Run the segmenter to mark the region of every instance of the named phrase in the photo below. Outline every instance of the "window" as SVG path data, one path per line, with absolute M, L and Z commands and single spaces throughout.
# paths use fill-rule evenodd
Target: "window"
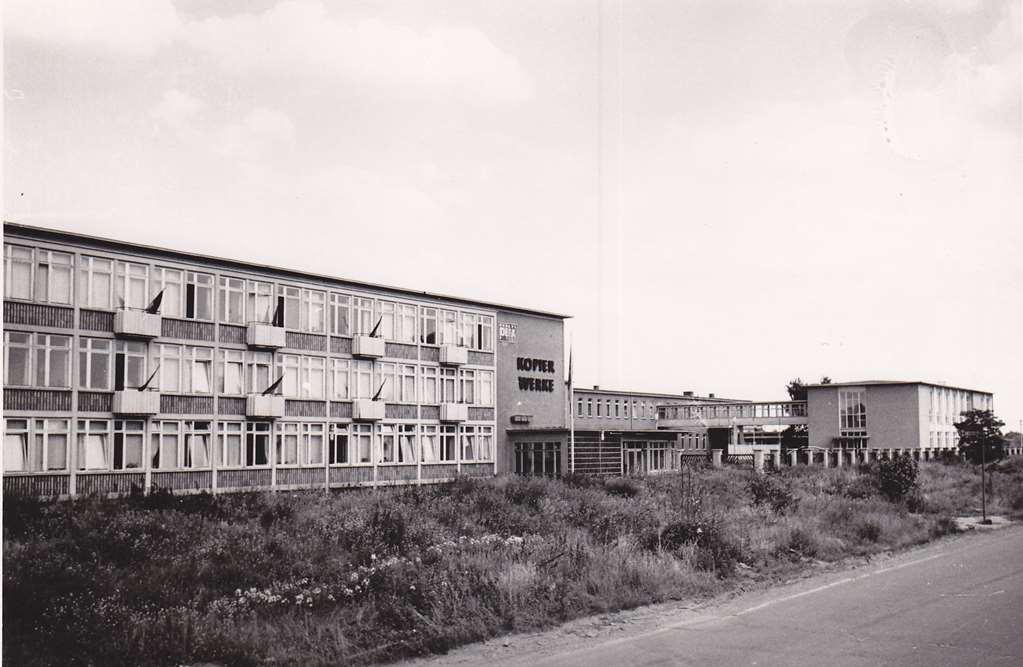
M 478 321 L 479 331 L 477 337 L 479 344 L 479 349 L 486 351 L 493 351 L 494 317 L 487 315 L 480 315 Z
M 268 282 L 249 280 L 246 285 L 246 316 L 249 322 L 264 323 L 273 323 L 276 304 L 273 294 L 273 285 Z
M 352 360 L 352 380 L 353 398 L 370 398 L 374 395 L 373 380 L 373 365 L 372 361 L 366 360 Z
M 113 269 L 113 264 L 112 260 L 85 256 L 81 256 L 80 261 L 78 279 L 78 302 L 80 306 L 93 308 L 112 309 Z
M 865 446 L 867 435 L 866 407 L 864 400 L 865 393 L 863 389 L 839 389 L 839 398 L 840 427 L 839 434 L 846 446 L 861 447 Z
M 629 418 L 630 403 L 628 399 L 627 399 L 623 401 L 623 417 L 625 418 Z
M 23 299 L 56 304 L 71 304 L 72 296 L 73 256 L 68 253 L 5 244 L 5 255 L 4 294 L 5 298 Z
M 261 393 L 270 387 L 273 382 L 272 377 L 273 353 L 269 352 L 248 351 L 246 361 L 246 373 L 247 391 L 250 393 Z
M 70 388 L 71 356 L 71 338 L 67 336 L 47 334 L 32 334 L 8 331 L 4 333 L 5 347 L 5 386 L 27 386 L 53 388 Z
M 303 290 L 302 315 L 302 326 L 303 330 L 316 333 L 324 333 L 326 330 L 325 317 L 326 319 L 326 293 L 321 291 L 309 290 Z
M 596 414 L 597 418 L 602 416 L 602 400 L 597 398 L 596 403 Z
M 278 363 L 278 372 L 283 375 L 283 395 L 294 398 L 311 399 L 325 399 L 326 363 L 326 358 L 285 354 L 280 356 Z
M 175 421 L 153 421 L 151 427 L 150 441 L 151 445 L 149 455 L 152 470 L 171 470 L 176 469 L 178 465 L 183 433 L 180 423 Z
M 351 440 L 353 452 L 355 456 L 355 463 L 365 464 L 372 463 L 372 424 L 354 424 L 350 427 L 351 433 Z
M 245 393 L 244 373 L 245 367 L 245 354 L 244 350 L 220 349 L 217 364 L 217 393 L 237 396 Z
M 142 469 L 144 465 L 143 453 L 145 440 L 145 422 L 140 420 L 114 420 L 112 470 L 133 470 Z
M 77 464 L 79 470 L 110 470 L 110 422 L 102 420 L 78 420 L 77 425 Z
M 376 369 L 375 389 L 374 393 L 380 391 L 380 400 L 391 402 L 396 400 L 398 391 L 397 387 L 396 366 L 394 363 L 384 362 L 378 362 Z
M 31 453 L 29 446 L 30 439 L 29 420 L 21 419 L 8 419 L 4 421 L 5 433 L 3 459 L 3 468 L 5 472 L 19 472 L 32 470 Z
M 379 446 L 378 459 L 378 463 L 398 463 L 397 441 L 394 424 L 377 424 L 376 428 Z
M 397 315 L 395 340 L 406 343 L 416 343 L 417 318 L 416 315 L 417 306 L 409 304 L 399 304 L 397 307 Z
M 4 249 L 5 253 L 4 298 L 32 300 L 32 291 L 33 249 L 28 247 L 5 244 Z
M 117 304 L 121 307 L 142 309 L 148 305 L 149 266 L 141 264 L 118 261 L 116 265 L 114 292 Z
M 515 474 L 527 476 L 537 476 L 558 477 L 561 473 L 561 442 L 521 442 L 515 444 Z
M 452 368 L 439 368 L 440 386 L 440 394 L 439 398 L 440 402 L 455 403 L 459 402 L 456 383 L 457 375 L 456 369 Z
M 269 459 L 271 426 L 270 422 L 246 422 L 246 446 L 244 467 L 256 467 L 269 465 Z
M 119 390 L 136 388 L 145 383 L 146 379 L 147 362 L 146 343 L 135 341 L 114 341 L 114 389 Z
M 293 329 L 300 329 L 301 316 L 300 312 L 301 308 L 301 288 L 281 285 L 278 288 L 278 307 L 283 306 L 284 324 L 286 328 Z
M 455 462 L 457 459 L 457 427 L 454 425 L 442 425 L 440 428 L 439 448 L 440 461 L 445 462 Z
M 276 455 L 275 457 L 277 466 L 293 466 L 298 465 L 298 457 L 300 430 L 300 424 L 291 422 L 277 423 L 276 446 Z
M 213 290 L 214 280 L 212 275 L 197 272 L 187 271 L 185 275 L 185 304 L 184 314 L 186 318 L 202 320 L 213 320 Z
M 592 399 L 587 399 L 587 414 L 588 418 L 593 416 L 593 403 Z
M 478 433 L 479 461 L 493 461 L 493 436 L 494 428 L 490 426 L 482 426 L 477 427 Z
M 398 367 L 398 393 L 397 400 L 404 403 L 416 403 L 416 366 L 412 364 L 400 364 Z
M 493 433 L 493 427 L 464 425 L 460 427 L 461 455 L 461 460 L 469 462 L 476 461 L 492 461 Z
M 353 297 L 353 316 L 354 334 L 368 335 L 373 329 L 375 322 L 373 314 L 373 299 L 360 297 Z
M 113 359 L 113 340 L 107 339 L 81 337 L 79 341 L 79 388 L 95 390 L 111 390 L 113 371 L 112 365 Z
M 377 335 L 387 340 L 395 340 L 395 330 L 396 306 L 393 302 L 381 300 L 377 302 L 377 318 L 380 322 Z
M 620 411 L 620 402 L 617 398 L 614 401 L 614 416 L 615 418 L 619 418 L 621 416 Z
M 421 425 L 420 430 L 421 460 L 425 463 L 434 463 L 440 461 L 440 450 L 437 425 Z
M 494 406 L 494 371 L 477 371 L 479 381 L 478 404 L 484 406 Z
M 438 312 L 436 308 L 429 308 L 423 307 L 421 313 L 421 325 L 420 342 L 426 344 L 438 344 Z
M 31 386 L 33 377 L 31 369 L 33 335 L 29 333 L 6 331 L 4 335 L 5 349 L 4 384 L 8 386 Z
M 29 471 L 39 471 L 66 470 L 68 466 L 67 462 L 69 438 L 69 419 L 40 419 L 34 421 L 34 445 L 29 454 Z
M 331 397 L 334 399 L 349 399 L 351 395 L 350 390 L 350 381 L 351 363 L 349 359 L 343 359 L 333 358 L 331 361 L 331 381 L 332 393 Z
M 73 259 L 71 254 L 40 249 L 37 249 L 36 253 L 34 301 L 61 304 L 72 304 L 72 289 Z
M 459 328 L 458 315 L 455 311 L 439 310 L 440 338 L 439 343 L 446 345 L 459 345 L 459 340 L 458 330 Z
M 472 349 L 476 349 L 477 345 L 477 326 L 478 316 L 471 313 L 462 313 L 461 318 L 461 334 L 459 344 L 464 347 Z
M 225 467 L 242 467 L 244 463 L 243 452 L 244 426 L 243 422 L 228 422 L 220 421 L 218 425 L 218 440 L 219 464 Z
M 321 423 L 304 423 L 302 426 L 302 437 L 300 455 L 301 464 L 309 466 L 322 466 L 324 462 L 324 452 L 326 425 Z
M 437 404 L 439 395 L 438 376 L 439 369 L 435 366 L 423 366 L 421 369 L 421 401 L 425 404 Z
M 334 424 L 331 429 L 330 435 L 329 458 L 330 465 L 342 465 L 351 463 L 351 454 L 349 448 L 349 430 L 347 424 Z
M 201 469 L 210 467 L 211 422 L 207 421 L 185 421 L 185 436 L 182 467 L 188 469 Z
M 468 369 L 459 369 L 459 376 L 460 391 L 462 402 L 468 404 L 475 404 L 476 400 L 476 394 L 475 390 L 476 380 L 476 371 Z
M 160 313 L 165 316 L 172 317 L 182 317 L 185 291 L 184 286 L 184 272 L 180 270 L 161 267 L 155 267 L 153 271 L 153 277 L 151 289 L 151 300 L 163 289 L 163 296 L 161 302 Z
M 164 392 L 178 392 L 188 394 L 211 394 L 213 386 L 213 348 L 159 344 L 154 347 L 154 362 L 159 364 L 159 389 Z
M 577 399 L 576 414 L 580 417 L 584 415 L 584 403 L 582 398 Z
M 347 336 L 351 336 L 351 296 L 344 294 L 330 293 L 330 308 L 331 334 L 336 335 Z
M 477 460 L 478 454 L 478 446 L 476 432 L 476 427 L 464 425 L 459 428 L 461 451 L 461 461 L 473 461 Z
M 398 436 L 398 463 L 413 464 L 417 461 L 416 442 L 416 435 L 417 427 L 413 424 L 401 424 L 397 426 Z
M 226 323 L 241 325 L 246 323 L 244 309 L 246 298 L 246 280 L 224 276 L 220 276 L 219 281 L 219 300 L 218 321 Z

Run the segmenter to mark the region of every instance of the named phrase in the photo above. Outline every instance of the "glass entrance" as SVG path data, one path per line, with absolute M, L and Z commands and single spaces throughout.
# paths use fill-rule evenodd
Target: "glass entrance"
M 627 444 L 623 449 L 623 475 L 627 476 L 638 475 L 645 475 L 648 469 L 646 449 Z

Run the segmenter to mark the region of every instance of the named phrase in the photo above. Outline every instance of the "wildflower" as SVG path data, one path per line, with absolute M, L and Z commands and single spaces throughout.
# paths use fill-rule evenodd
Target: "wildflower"
M 416 589 L 415 585 L 410 585 L 409 588 L 411 591 L 415 591 Z
M 375 554 L 371 554 L 370 558 L 374 561 L 378 558 L 377 557 Z

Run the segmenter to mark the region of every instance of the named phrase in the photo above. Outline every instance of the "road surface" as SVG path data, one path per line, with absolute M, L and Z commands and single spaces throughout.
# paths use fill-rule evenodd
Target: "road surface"
M 435 664 L 540 665 L 594 666 L 601 665 L 824 665 L 832 667 L 851 665 L 1023 665 L 1023 527 L 1014 527 L 947 540 L 874 563 L 817 576 L 792 584 L 693 609 L 675 608 L 636 622 L 626 617 L 625 627 L 615 627 L 605 616 L 601 626 L 593 618 L 570 629 L 494 640 L 422 662 Z

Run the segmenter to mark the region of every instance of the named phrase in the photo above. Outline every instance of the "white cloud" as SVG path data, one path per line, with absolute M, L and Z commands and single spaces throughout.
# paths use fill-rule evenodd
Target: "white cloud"
M 205 105 L 202 101 L 189 94 L 176 89 L 165 90 L 160 102 L 150 110 L 150 115 L 159 121 L 164 123 L 176 131 L 183 131 Z
M 4 32 L 62 47 L 83 48 L 94 51 L 111 52 L 116 55 L 145 56 L 170 43 L 182 25 L 171 0 L 103 0 L 99 2 L 77 2 L 73 0 L 7 0 L 4 13 Z
M 227 157 L 247 161 L 254 161 L 273 156 L 289 151 L 295 146 L 295 126 L 287 115 L 275 110 L 264 108 L 255 108 L 239 122 L 229 124 L 222 128 L 214 143 L 215 151 Z
M 533 90 L 530 80 L 516 60 L 498 48 L 478 29 L 459 27 L 438 27 L 426 30 L 418 30 L 377 20 L 346 21 L 329 15 L 322 1 L 298 0 L 281 3 L 263 13 L 209 18 L 189 25 L 184 38 L 192 47 L 209 54 L 229 73 L 267 73 L 281 76 L 330 77 L 365 85 L 438 86 L 459 90 L 469 97 L 490 101 L 516 101 L 528 98 Z

